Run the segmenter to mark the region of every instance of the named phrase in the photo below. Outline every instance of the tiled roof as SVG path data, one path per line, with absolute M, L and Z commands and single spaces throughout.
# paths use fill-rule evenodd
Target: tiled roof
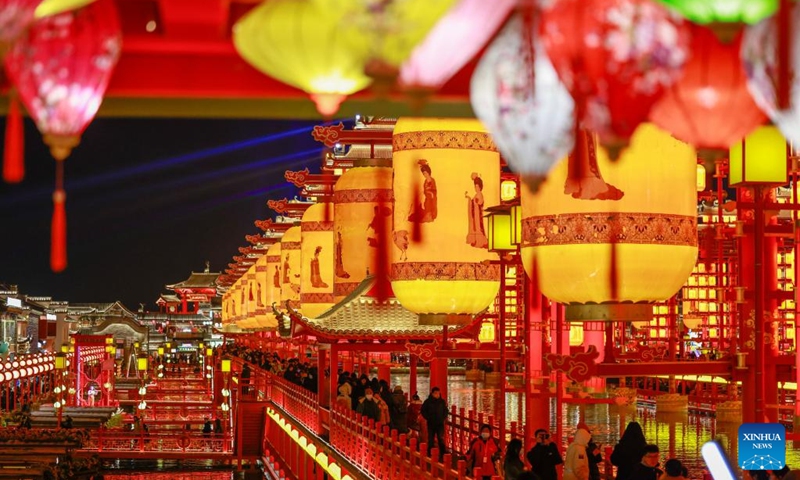
M 176 295 L 170 294 L 161 294 L 158 301 L 162 301 L 168 303 L 180 303 L 181 299 Z
M 166 286 L 167 289 L 173 290 L 177 288 L 216 288 L 216 281 L 220 274 L 219 272 L 200 272 L 202 273 L 192 272 L 191 276 L 187 279 L 181 282 L 171 285 Z
M 319 338 L 340 339 L 364 339 L 381 340 L 385 339 L 406 340 L 428 339 L 441 336 L 442 326 L 433 326 L 419 325 L 418 315 L 405 309 L 396 298 L 390 297 L 384 300 L 380 300 L 374 296 L 375 277 L 368 277 L 345 299 L 315 319 L 308 319 L 296 311 L 290 309 L 290 314 L 296 325 L 295 331 L 301 331 L 303 327 Z M 451 326 L 448 330 L 455 333 L 469 327 Z

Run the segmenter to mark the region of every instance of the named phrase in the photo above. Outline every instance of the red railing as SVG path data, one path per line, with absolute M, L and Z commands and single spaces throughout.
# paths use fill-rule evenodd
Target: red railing
M 191 402 L 169 401 L 147 400 L 147 408 L 143 411 L 137 411 L 137 415 L 142 416 L 145 420 L 150 421 L 172 420 L 175 421 L 198 420 L 205 420 L 210 417 L 212 418 L 218 415 L 217 408 L 210 402 Z M 119 405 L 129 405 L 134 407 L 138 404 L 139 400 L 122 400 Z
M 463 454 L 467 452 L 470 442 L 480 434 L 480 426 L 484 424 L 491 425 L 494 431 L 499 435 L 500 429 L 499 422 L 494 415 L 486 415 L 482 412 L 477 413 L 472 410 L 468 410 L 452 406 L 445 434 L 445 442 L 452 451 Z M 505 439 L 500 438 L 500 443 L 504 448 L 506 441 L 516 438 L 524 439 L 524 428 L 521 428 L 516 421 L 508 423 L 505 429 Z
M 230 453 L 232 444 L 230 435 L 203 434 L 199 432 L 183 431 L 171 432 L 167 431 L 149 432 L 128 432 L 117 430 L 101 430 L 94 432 L 84 444 L 82 450 L 88 451 L 105 452 L 115 451 L 124 452 L 138 451 L 143 452 L 201 453 Z
M 275 404 L 279 406 L 287 413 L 304 426 L 316 434 L 320 433 L 320 423 L 319 406 L 317 395 L 282 378 L 272 376 L 271 401 Z
M 361 416 L 350 410 L 335 406 L 330 414 L 330 443 L 342 456 L 365 472 L 372 478 L 399 480 L 427 480 L 431 479 L 462 480 L 469 478 L 466 474 L 466 461 L 458 460 L 453 469 L 454 461 L 452 454 L 446 453 L 439 462 L 440 453 L 436 447 L 429 458 L 426 454 L 427 443 L 418 444 L 416 438 L 411 438 L 372 420 L 367 421 Z M 476 479 L 483 474 L 477 467 L 473 473 Z M 498 475 L 492 479 L 500 479 Z

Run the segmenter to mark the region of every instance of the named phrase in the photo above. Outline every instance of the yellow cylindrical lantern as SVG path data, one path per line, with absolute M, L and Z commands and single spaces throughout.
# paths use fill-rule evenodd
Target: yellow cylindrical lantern
M 269 312 L 272 312 L 272 305 L 281 303 L 282 270 L 281 243 L 277 242 L 270 246 L 265 256 L 267 263 L 267 290 L 266 305 Z
M 229 292 L 225 292 L 222 297 L 221 304 L 222 309 L 221 310 L 221 321 L 223 325 L 230 323 L 229 302 L 230 304 L 229 297 Z
M 285 308 L 287 301 L 291 302 L 292 307 L 296 309 L 300 308 L 301 254 L 301 229 L 298 225 L 288 229 L 284 234 L 281 240 L 281 300 L 282 308 Z
M 392 174 L 391 161 L 388 159 L 376 160 L 369 161 L 379 166 L 361 166 L 350 169 L 339 178 L 334 188 L 333 202 L 334 206 L 334 298 L 337 303 L 354 291 L 357 286 L 366 278 L 368 272 L 374 274 L 381 254 L 384 258 L 384 262 L 388 263 L 388 253 L 391 245 L 392 191 Z M 388 272 L 388 264 L 383 271 Z
M 273 291 L 271 284 L 273 279 L 270 273 L 270 268 L 268 254 L 260 256 L 256 263 L 256 282 L 257 286 L 256 305 L 256 321 L 259 327 L 263 329 L 275 329 L 277 325 L 271 305 L 275 299 L 273 299 Z
M 492 265 L 487 261 L 497 257 L 487 251 L 488 241 L 483 209 L 499 204 L 500 160 L 496 147 L 480 122 L 473 119 L 445 119 L 401 118 L 395 126 L 393 137 L 393 192 L 395 203 L 392 237 L 393 243 L 390 276 L 395 296 L 405 308 L 420 315 L 421 324 L 464 324 L 491 304 L 499 290 L 499 265 Z
M 312 205 L 305 211 L 301 221 L 301 274 L 300 297 L 301 313 L 307 317 L 314 318 L 331 308 L 334 304 L 333 287 L 334 253 L 334 218 L 333 206 L 329 201 Z
M 611 162 L 605 152 L 597 148 L 594 134 L 579 132 L 574 153 L 555 168 L 535 195 L 525 186 L 522 192 L 522 252 L 524 265 L 530 277 L 534 263 L 538 272 L 538 285 L 544 295 L 554 301 L 570 305 L 603 305 L 594 311 L 616 312 L 617 318 L 599 317 L 594 319 L 646 320 L 653 310 L 645 303 L 667 299 L 678 291 L 690 275 L 697 259 L 696 183 L 696 154 L 692 147 L 675 139 L 653 125 L 645 124 L 637 129 L 628 148 L 617 162 Z M 625 317 L 632 312 L 641 312 L 642 318 Z

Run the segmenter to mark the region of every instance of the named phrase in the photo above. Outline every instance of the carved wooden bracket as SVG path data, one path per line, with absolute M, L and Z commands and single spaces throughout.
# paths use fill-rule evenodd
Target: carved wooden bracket
M 435 357 L 435 353 L 439 346 L 440 345 L 438 340 L 434 340 L 433 342 L 423 344 L 407 342 L 405 345 L 409 354 L 414 355 L 424 362 L 431 362 Z
M 550 353 L 544 356 L 551 370 L 560 370 L 566 373 L 567 377 L 571 380 L 577 382 L 582 382 L 588 380 L 597 374 L 597 363 L 594 361 L 599 357 L 599 353 L 593 344 L 586 352 L 580 352 L 573 355 L 562 355 Z

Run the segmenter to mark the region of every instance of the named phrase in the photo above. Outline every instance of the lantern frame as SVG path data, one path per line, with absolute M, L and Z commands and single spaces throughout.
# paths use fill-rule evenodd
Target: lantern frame
M 762 186 L 776 186 L 788 184 L 789 144 L 777 127 L 765 126 L 757 129 L 737 143 L 731 146 L 729 154 L 729 185 L 733 187 Z
M 62 371 L 66 369 L 66 355 L 64 352 L 60 352 L 55 354 L 54 359 L 54 368 L 57 370 Z
M 485 209 L 487 222 L 487 227 L 488 250 L 495 253 L 504 252 L 516 251 L 521 241 L 521 208 L 519 204 L 514 205 L 499 205 Z
M 147 355 L 143 354 L 141 354 L 137 356 L 137 360 L 136 364 L 137 370 L 141 372 L 146 370 L 147 372 L 149 359 L 148 359 Z

